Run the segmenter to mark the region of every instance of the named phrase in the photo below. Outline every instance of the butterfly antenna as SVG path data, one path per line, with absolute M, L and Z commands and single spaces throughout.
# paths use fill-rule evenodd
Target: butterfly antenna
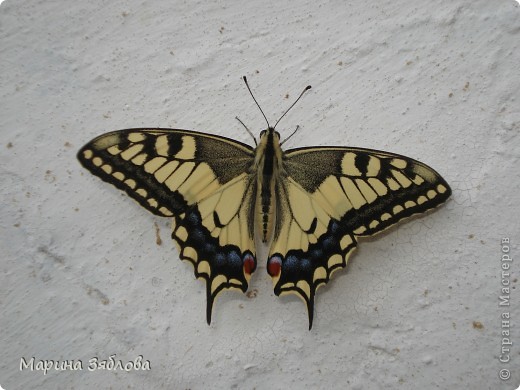
M 236 116 L 235 119 L 239 121 L 249 134 L 253 139 L 255 144 L 255 146 L 257 146 L 257 142 L 255 137 L 254 135 L 242 121 Z
M 266 121 L 269 129 L 270 127 L 270 125 L 268 121 L 266 116 L 258 103 L 251 90 L 247 80 L 246 76 L 243 76 L 243 79 L 245 83 L 248 90 L 256 104 L 259 109 L 264 117 L 264 118 Z
M 301 98 L 304 94 L 304 93 L 310 89 L 311 89 L 311 86 L 309 84 L 301 93 L 294 103 L 288 108 L 285 112 L 278 120 L 273 128 L 274 130 L 280 121 L 293 107 Z
M 300 127 L 301 126 L 297 125 L 296 129 L 286 138 L 281 142 L 280 141 L 280 146 L 281 146 L 293 136 L 300 128 Z

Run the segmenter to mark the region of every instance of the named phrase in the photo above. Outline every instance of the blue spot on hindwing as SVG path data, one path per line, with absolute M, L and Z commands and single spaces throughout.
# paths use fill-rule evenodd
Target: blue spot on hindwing
M 323 252 L 320 248 L 316 247 L 314 247 L 308 251 L 308 257 L 311 259 L 316 261 L 317 260 L 321 259 L 323 256 Z
M 283 263 L 283 268 L 284 272 L 290 272 L 295 270 L 298 266 L 298 259 L 297 257 L 293 255 L 289 255 L 285 260 Z
M 195 211 L 192 211 L 186 215 L 185 221 L 189 223 L 191 225 L 195 227 L 200 226 L 201 224 L 201 218 L 199 213 Z
M 337 244 L 336 240 L 332 237 L 331 236 L 324 238 L 322 242 L 322 246 L 325 253 L 329 253 L 332 252 Z
M 216 268 L 220 268 L 225 267 L 226 263 L 226 256 L 224 253 L 220 252 L 220 253 L 215 254 L 214 259 L 214 264 Z
M 304 258 L 300 260 L 300 267 L 303 272 L 308 272 L 311 268 L 311 263 L 309 259 L 308 258 Z
M 241 256 L 237 251 L 233 250 L 228 254 L 228 261 L 230 266 L 242 268 L 243 262 Z

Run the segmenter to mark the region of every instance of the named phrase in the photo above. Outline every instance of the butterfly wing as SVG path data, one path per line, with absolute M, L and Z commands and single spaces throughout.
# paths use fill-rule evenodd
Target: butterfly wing
M 246 292 L 250 276 L 256 267 L 253 217 L 256 182 L 247 171 L 254 160 L 254 150 L 249 146 L 227 138 L 185 130 L 165 129 L 128 129 L 104 134 L 92 140 L 79 151 L 78 158 L 82 165 L 94 174 L 124 191 L 145 208 L 158 216 L 173 217 L 173 230 L 172 237 L 178 245 L 181 260 L 189 260 L 193 264 L 196 277 L 205 279 L 207 288 L 207 320 L 210 324 L 213 301 L 222 290 L 235 288 Z
M 309 314 L 309 327 L 312 326 L 314 300 L 315 292 L 319 286 L 328 282 L 333 271 L 346 266 L 349 256 L 356 246 L 357 237 L 374 235 L 401 220 L 414 214 L 426 212 L 447 200 L 451 193 L 450 187 L 440 175 L 427 165 L 407 157 L 375 150 L 340 147 L 295 148 L 286 152 L 277 195 L 278 218 L 268 260 L 268 272 L 273 277 L 275 294 L 296 293 L 306 302 Z

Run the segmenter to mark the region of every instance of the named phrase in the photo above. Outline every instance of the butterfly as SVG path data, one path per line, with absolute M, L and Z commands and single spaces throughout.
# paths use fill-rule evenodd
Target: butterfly
M 345 267 L 360 238 L 371 236 L 412 215 L 425 212 L 445 202 L 451 194 L 450 186 L 435 170 L 416 160 L 396 154 L 375 150 L 351 147 L 331 146 L 303 147 L 284 151 L 276 127 L 279 122 L 310 87 L 306 88 L 275 124 L 271 127 L 244 77 L 247 88 L 268 124 L 254 147 L 226 137 L 187 130 L 158 128 L 138 128 L 115 131 L 100 135 L 85 145 L 78 153 L 80 163 L 93 174 L 122 190 L 153 214 L 173 219 L 172 238 L 177 243 L 180 258 L 193 264 L 195 276 L 205 280 L 207 301 L 206 318 L 210 325 L 213 304 L 218 294 L 226 289 L 238 289 L 246 293 L 252 273 L 257 267 L 255 236 L 265 245 L 270 243 L 266 268 L 273 281 L 275 295 L 295 294 L 302 298 L 308 309 L 309 330 L 312 326 L 315 294 L 318 288 L 329 281 L 334 271 Z

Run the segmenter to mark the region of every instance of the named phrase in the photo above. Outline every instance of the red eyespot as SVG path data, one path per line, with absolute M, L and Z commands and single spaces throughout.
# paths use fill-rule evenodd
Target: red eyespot
M 272 277 L 278 277 L 281 271 L 282 260 L 280 256 L 275 255 L 271 257 L 268 261 L 267 266 L 267 270 L 268 274 Z
M 254 271 L 256 269 L 256 265 L 254 257 L 251 254 L 247 253 L 244 257 L 243 261 L 243 265 L 244 271 L 246 274 L 251 275 Z

